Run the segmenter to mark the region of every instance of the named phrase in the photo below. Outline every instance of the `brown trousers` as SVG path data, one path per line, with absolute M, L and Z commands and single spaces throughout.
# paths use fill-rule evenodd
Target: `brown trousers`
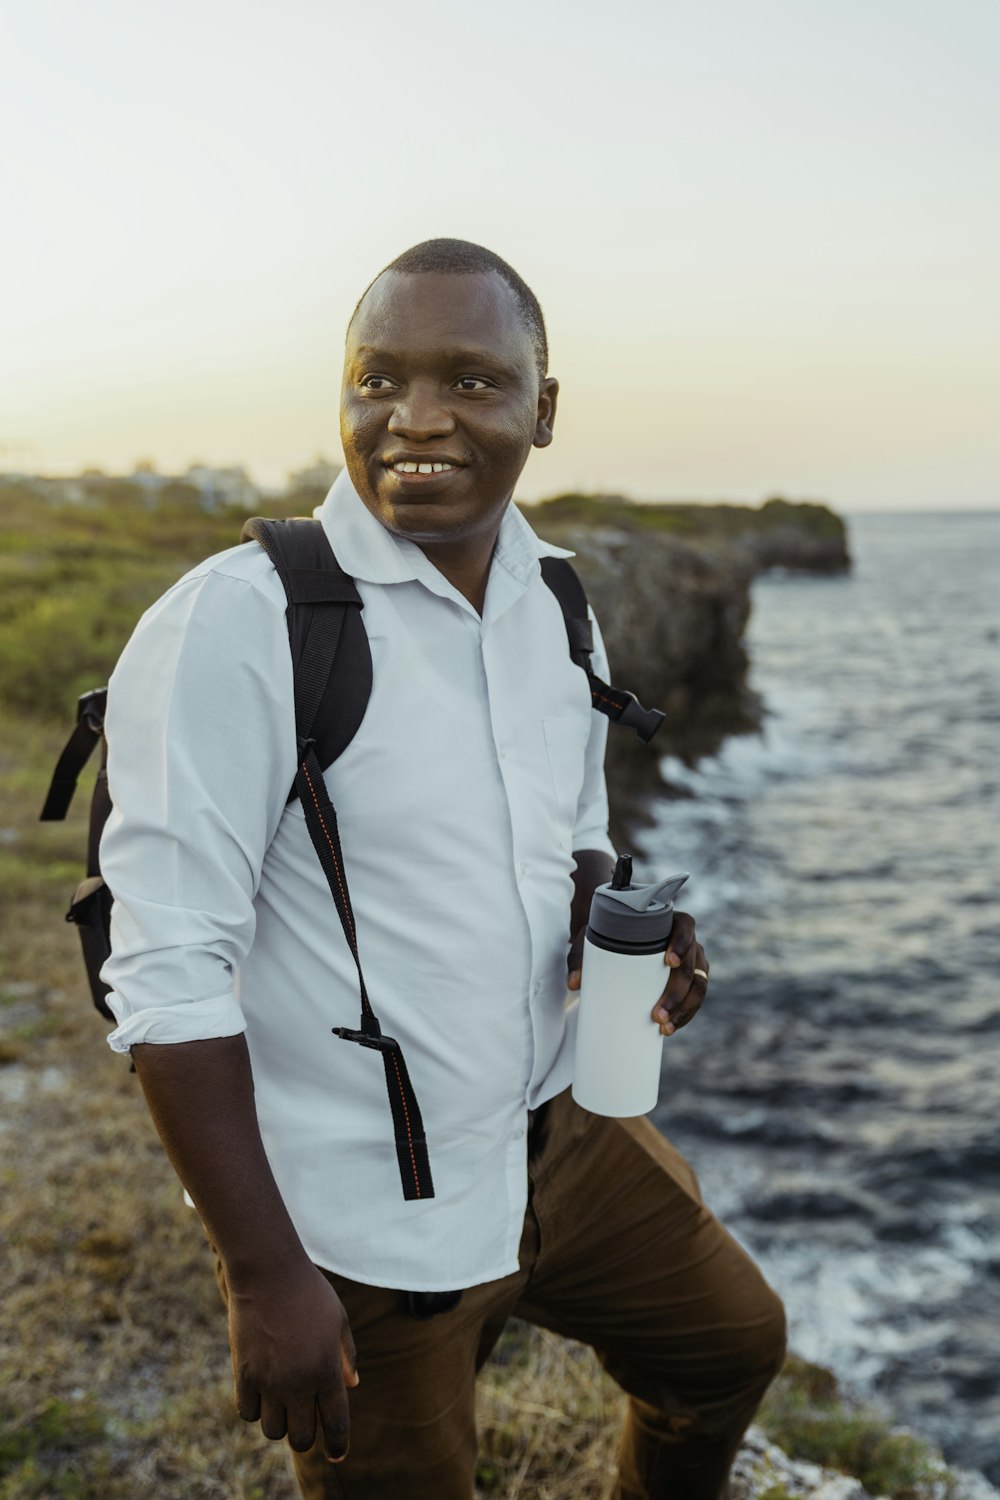
M 614 1121 L 585 1112 L 566 1090 L 537 1111 L 529 1138 L 528 1197 L 517 1273 L 467 1289 L 458 1307 L 422 1322 L 410 1316 L 403 1291 L 378 1288 L 325 1271 L 348 1313 L 357 1350 L 361 1384 L 349 1393 L 351 1424 L 349 1456 L 339 1465 L 327 1462 L 320 1442 L 309 1453 L 292 1455 L 305 1500 L 472 1500 L 477 1456 L 474 1382 L 511 1315 L 592 1346 L 606 1370 L 630 1397 L 620 1448 L 615 1500 L 719 1500 L 742 1435 L 785 1354 L 783 1306 L 748 1256 L 703 1204 L 694 1171 L 646 1117 Z

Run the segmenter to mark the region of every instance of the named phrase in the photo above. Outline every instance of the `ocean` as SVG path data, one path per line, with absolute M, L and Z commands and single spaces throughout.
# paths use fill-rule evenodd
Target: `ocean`
M 696 1021 L 665 1043 L 662 1094 L 653 1118 L 695 1164 L 707 1200 L 757 1259 L 788 1307 L 793 1349 L 836 1370 L 854 1390 L 882 1399 L 894 1420 L 939 1442 L 948 1458 L 1000 1481 L 1000 527 L 1000 513 L 855 516 L 849 523 L 854 570 L 844 577 L 764 576 L 755 583 L 748 637 L 753 684 L 767 707 L 762 734 L 729 739 L 718 756 L 691 769 L 668 757 L 660 768 L 670 791 L 655 801 L 653 825 L 637 837 L 637 875 L 691 870 L 684 906 L 695 915 L 713 967 L 709 997 Z

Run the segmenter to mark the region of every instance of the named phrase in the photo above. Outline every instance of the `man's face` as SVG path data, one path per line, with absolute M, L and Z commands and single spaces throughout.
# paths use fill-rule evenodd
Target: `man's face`
M 419 544 L 469 541 L 494 536 L 532 446 L 549 444 L 558 386 L 554 379 L 539 379 L 532 336 L 524 324 L 514 293 L 498 274 L 402 273 L 383 273 L 363 299 L 348 334 L 341 401 L 341 433 L 348 473 L 363 502 L 386 528 Z M 433 472 L 413 472 L 413 465 L 434 465 Z

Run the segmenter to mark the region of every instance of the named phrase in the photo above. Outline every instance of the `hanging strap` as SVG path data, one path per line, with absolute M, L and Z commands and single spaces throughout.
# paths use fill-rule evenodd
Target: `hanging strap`
M 82 695 L 78 701 L 77 723 L 58 760 L 40 817 L 39 821 L 61 821 L 65 819 L 77 787 L 80 775 L 96 746 L 101 744 L 101 761 L 91 801 L 89 817 L 86 873 L 88 877 L 100 877 L 99 846 L 104 827 L 111 810 L 107 772 L 107 745 L 104 735 L 107 689 L 103 687 Z
M 289 632 L 293 650 L 298 768 L 292 793 L 301 800 L 307 826 L 357 969 L 361 1003 L 360 1028 L 333 1027 L 333 1035 L 381 1053 L 394 1129 L 397 1159 L 405 1200 L 434 1198 L 434 1190 L 422 1117 L 398 1040 L 384 1034 L 369 999 L 363 975 L 336 817 L 311 733 L 328 686 L 351 606 L 361 609 L 364 605 L 351 578 L 341 569 L 318 521 L 275 522 L 254 517 L 244 527 L 243 540 L 255 540 L 264 548 L 276 568 L 288 598 Z M 296 566 L 306 556 L 311 566 Z
M 107 689 L 101 688 L 82 695 L 78 701 L 77 723 L 57 762 L 40 817 L 40 821 L 60 821 L 65 818 L 78 784 L 78 778 L 103 734 Z
M 594 673 L 591 666 L 591 658 L 594 647 L 592 624 L 589 615 L 586 595 L 577 573 L 565 559 L 548 556 L 540 560 L 543 579 L 561 605 L 568 638 L 571 659 L 586 672 L 590 687 L 593 707 L 613 721 L 632 728 L 643 742 L 650 741 L 664 721 L 665 716 L 660 710 L 644 708 L 632 692 L 611 686 Z
M 308 740 L 300 744 L 300 763 L 295 783 L 312 841 L 325 875 L 357 970 L 361 1002 L 360 1027 L 356 1030 L 344 1027 L 332 1027 L 335 1036 L 382 1053 L 388 1095 L 394 1124 L 396 1151 L 405 1200 L 434 1198 L 434 1191 L 422 1118 L 399 1042 L 383 1033 L 369 1000 L 360 961 L 354 920 L 345 874 L 335 811 L 329 798 L 313 742 Z

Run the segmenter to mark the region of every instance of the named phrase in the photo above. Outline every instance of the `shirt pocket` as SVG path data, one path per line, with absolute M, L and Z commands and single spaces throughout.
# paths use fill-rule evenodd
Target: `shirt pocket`
M 578 803 L 584 779 L 585 754 L 590 732 L 590 717 L 574 714 L 542 718 L 542 726 L 554 795 L 557 819 L 569 842 L 572 838 Z

